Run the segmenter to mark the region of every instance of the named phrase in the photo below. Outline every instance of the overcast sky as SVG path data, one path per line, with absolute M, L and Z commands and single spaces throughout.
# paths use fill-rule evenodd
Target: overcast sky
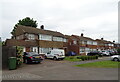
M 18 21 L 18 20 L 22 19 L 26 17 L 30 17 L 37 21 L 38 23 L 38 28 L 43 24 L 47 30 L 59 31 L 60 32 L 67 35 L 72 35 L 72 34 L 76 35 L 80 35 L 83 31 L 84 35 L 84 36 L 89 37 L 94 39 L 98 39 L 103 37 L 106 40 L 113 41 L 113 40 L 117 41 L 118 39 L 118 1 L 120 0 L 1 0 L 0 5 L 1 3 L 0 11 L 3 13 L 0 13 L 0 23 L 1 25 L 0 30 L 1 32 L 0 36 L 2 36 L 2 39 L 5 40 L 6 38 L 10 38 L 11 34 L 10 33 L 12 30 L 14 26 Z

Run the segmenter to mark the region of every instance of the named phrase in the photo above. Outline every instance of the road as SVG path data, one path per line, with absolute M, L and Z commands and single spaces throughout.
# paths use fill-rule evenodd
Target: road
M 80 64 L 99 61 L 105 60 L 109 60 L 109 58 L 107 57 L 103 57 L 105 58 L 101 58 L 97 60 L 87 61 L 74 62 L 64 61 L 66 60 L 61 61 L 57 61 L 45 59 L 41 64 L 24 64 L 19 68 L 16 70 L 3 70 L 2 75 L 3 73 L 2 78 L 4 80 L 118 80 L 118 68 L 87 68 L 79 67 L 75 67 L 75 65 Z

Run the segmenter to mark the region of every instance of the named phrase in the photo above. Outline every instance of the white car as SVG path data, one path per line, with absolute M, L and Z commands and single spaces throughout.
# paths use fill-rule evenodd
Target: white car
M 104 50 L 100 52 L 103 54 L 101 55 L 104 55 L 109 56 L 110 54 L 108 51 Z
M 115 56 L 111 56 L 111 60 L 114 61 L 120 61 L 120 55 L 113 55 Z
M 65 53 L 63 49 L 54 49 L 52 50 L 45 55 L 47 57 L 45 58 L 50 58 L 56 60 L 61 59 L 62 61 L 65 57 Z

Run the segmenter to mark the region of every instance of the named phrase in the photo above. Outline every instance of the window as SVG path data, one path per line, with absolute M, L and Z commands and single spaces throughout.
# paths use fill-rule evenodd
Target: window
M 85 52 L 90 52 L 90 49 L 89 48 L 85 48 Z
M 53 41 L 59 41 L 63 42 L 63 38 L 61 37 L 53 37 Z
M 87 41 L 82 41 L 82 44 L 87 44 Z
M 93 45 L 97 45 L 97 42 L 93 42 Z
M 52 48 L 39 48 L 39 52 L 40 51 L 39 53 L 47 53 L 51 51 L 49 50 L 52 50 Z
M 34 40 L 35 39 L 35 35 L 33 34 L 28 34 L 28 39 L 30 40 Z
M 39 36 L 39 40 L 43 40 L 52 41 L 52 36 L 50 35 L 46 35 L 40 34 Z
M 67 42 L 67 39 L 65 38 L 62 40 L 65 42 Z
M 74 39 L 73 44 L 77 44 L 77 41 L 75 40 Z
M 37 47 L 33 47 L 33 52 L 38 52 L 38 48 Z
M 84 47 L 80 47 L 80 53 L 84 53 L 85 52 L 85 48 Z

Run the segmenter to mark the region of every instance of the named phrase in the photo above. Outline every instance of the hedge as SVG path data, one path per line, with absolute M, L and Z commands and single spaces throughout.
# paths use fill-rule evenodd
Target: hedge
M 98 59 L 98 56 L 80 56 L 78 57 L 77 58 L 77 59 L 81 59 L 82 61 L 87 60 L 91 60 Z

